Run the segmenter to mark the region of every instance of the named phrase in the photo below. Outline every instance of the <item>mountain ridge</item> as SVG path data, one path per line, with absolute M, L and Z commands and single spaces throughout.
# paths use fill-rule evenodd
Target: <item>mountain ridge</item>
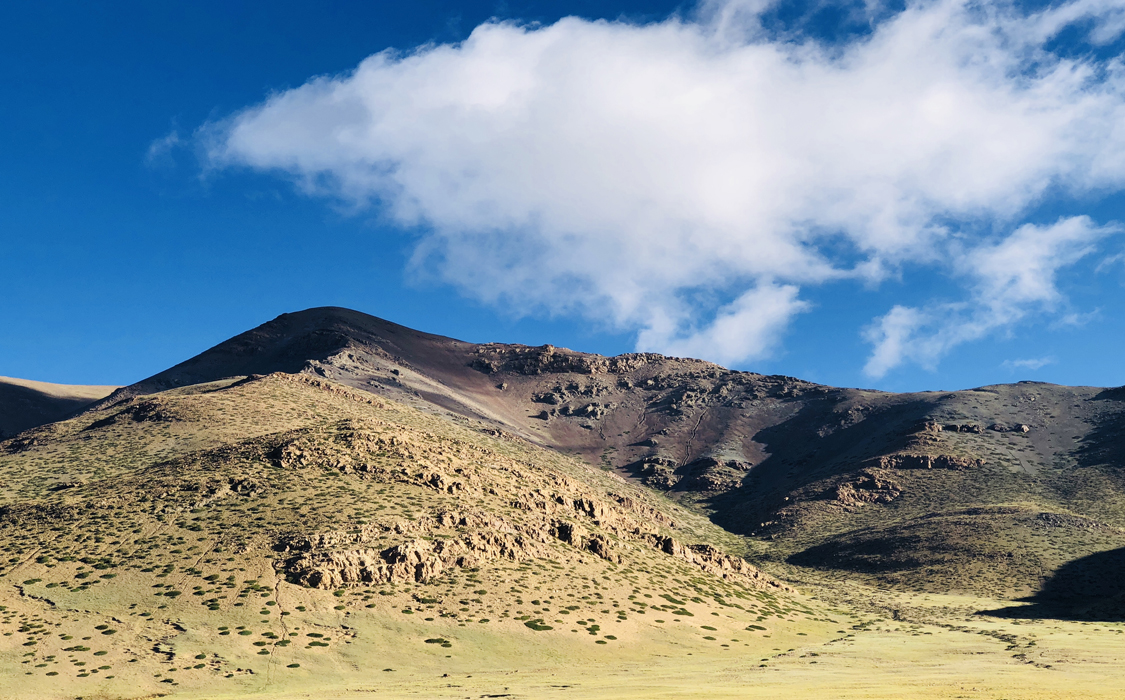
M 712 363 L 641 353 L 604 357 L 554 347 L 470 343 L 419 332 L 341 308 L 285 314 L 60 420 L 0 440 L 0 692 L 24 697 L 291 696 L 362 689 L 394 696 L 481 696 L 616 697 L 644 669 L 640 694 L 679 697 L 714 688 L 714 674 L 737 679 L 723 696 L 744 697 L 747 687 L 788 688 L 779 697 L 831 695 L 841 672 L 860 672 L 855 689 L 883 682 L 892 698 L 924 692 L 883 671 L 908 658 L 936 659 L 931 680 L 954 695 L 979 668 L 1002 676 L 1028 697 L 1104 685 L 1102 667 L 1118 658 L 1115 636 L 1075 625 L 1090 621 L 1125 633 L 1125 586 L 1118 572 L 1125 547 L 1125 390 L 1029 383 L 907 394 L 828 387 L 788 377 L 729 371 Z M 1070 664 L 1078 674 L 1028 675 Z M 816 691 L 783 684 L 816 678 Z
M 705 512 L 726 530 L 749 538 L 778 560 L 874 578 L 891 586 L 997 587 L 1013 593 L 1035 591 L 1065 554 L 1056 550 L 1040 563 L 1017 566 L 1005 577 L 964 575 L 978 551 L 932 530 L 939 521 L 989 532 L 990 541 L 1000 542 L 1016 521 L 999 512 L 1009 503 L 1033 503 L 1035 512 L 1073 514 L 1125 527 L 1125 519 L 1115 505 L 1125 492 L 1115 466 L 1124 455 L 1116 440 L 1117 426 L 1125 424 L 1122 390 L 1022 382 L 948 392 L 895 393 L 824 386 L 790 377 L 729 370 L 708 362 L 640 352 L 608 357 L 544 345 L 475 344 L 417 331 L 349 309 L 322 307 L 280 316 L 107 398 L 98 409 L 133 395 L 230 377 L 281 372 L 309 374 L 444 416 L 471 419 L 546 448 L 579 457 Z M 897 520 L 930 548 L 954 547 L 952 553 L 902 570 L 900 547 L 891 533 L 871 539 L 871 533 Z M 1092 555 L 1100 544 L 1075 540 L 1076 554 Z M 885 551 L 873 558 L 844 555 L 858 547 Z M 943 573 L 925 583 L 918 572 L 936 567 Z M 982 507 L 977 516 L 943 516 Z
M 608 357 L 549 346 L 467 342 L 418 331 L 349 309 L 321 307 L 280 316 L 151 377 L 121 389 L 86 410 L 105 410 L 144 395 L 233 378 L 281 373 L 315 376 L 447 418 L 467 419 L 541 447 L 573 455 L 694 508 L 776 561 L 873 578 L 884 584 L 959 589 L 995 586 L 1013 594 L 1034 592 L 1066 554 L 1058 549 L 1040 563 L 1017 566 L 1004 576 L 967 577 L 965 562 L 985 556 L 955 537 L 932 531 L 940 521 L 987 532 L 995 552 L 1019 519 L 1001 513 L 1011 503 L 1030 504 L 1028 512 L 1086 517 L 1125 528 L 1125 483 L 1116 469 L 1125 456 L 1116 436 L 1125 422 L 1125 391 L 1024 382 L 949 392 L 896 393 L 824 386 L 790 377 L 729 370 L 705 361 L 638 352 Z M 948 556 L 924 557 L 905 569 L 894 528 L 878 536 L 892 521 L 932 549 L 953 548 Z M 1094 555 L 1100 543 L 1072 541 L 1077 555 Z M 919 572 L 936 568 L 944 573 L 926 580 Z M 874 556 L 855 556 L 856 548 L 881 552 Z

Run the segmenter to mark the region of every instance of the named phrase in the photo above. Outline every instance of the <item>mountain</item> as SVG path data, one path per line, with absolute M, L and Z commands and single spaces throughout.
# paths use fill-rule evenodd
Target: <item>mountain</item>
M 0 377 L 0 439 L 33 427 L 62 419 L 107 396 L 118 387 L 109 386 L 82 386 L 54 384 L 6 377 Z
M 0 697 L 151 696 L 167 691 L 212 696 L 270 689 L 309 693 L 330 678 L 359 679 L 348 670 L 404 669 L 442 687 L 441 674 L 482 672 L 506 659 L 539 665 L 563 658 L 619 659 L 644 649 L 715 656 L 739 640 L 739 658 L 760 654 L 762 646 L 834 635 L 837 624 L 814 602 L 740 559 L 741 543 L 703 518 L 615 475 L 472 420 L 451 420 L 308 374 L 273 374 L 208 382 L 131 398 L 0 441 L 0 578 Z
M 1125 544 L 1124 448 L 1118 436 L 1125 425 L 1125 390 L 1059 386 L 1030 382 L 960 391 L 899 394 L 823 386 L 788 377 L 732 371 L 710 363 L 646 353 L 605 357 L 548 346 L 473 344 L 412 330 L 350 309 L 320 308 L 281 316 L 155 376 L 115 392 L 102 406 L 127 397 L 236 376 L 299 371 L 435 413 L 478 420 L 542 447 L 578 457 L 701 510 L 725 530 L 745 537 L 760 556 L 837 576 L 877 580 L 881 584 L 936 592 L 973 591 L 1012 596 L 1034 594 L 1065 561 Z
M 1125 390 L 1023 383 L 955 392 L 900 394 L 822 386 L 792 378 L 733 371 L 702 361 L 642 353 L 605 357 L 548 346 L 473 344 L 426 334 L 350 310 L 325 307 L 282 316 L 150 378 L 121 389 L 63 420 L 44 422 L 0 442 L 0 695 L 4 697 L 332 697 L 364 692 L 393 697 L 742 697 L 750 686 L 771 697 L 955 696 L 974 686 L 986 697 L 1115 697 L 1125 686 L 1107 670 L 1125 650 L 1120 562 L 1125 546 L 1125 489 L 1121 477 Z

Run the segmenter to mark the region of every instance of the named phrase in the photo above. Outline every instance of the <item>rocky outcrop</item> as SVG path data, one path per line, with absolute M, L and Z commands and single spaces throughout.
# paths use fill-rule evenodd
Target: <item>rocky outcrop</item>
M 435 531 L 470 528 L 493 531 L 516 533 L 517 529 L 503 519 L 488 513 L 473 511 L 440 511 L 433 515 L 409 521 L 366 524 L 347 529 L 320 533 L 282 533 L 276 539 L 274 550 L 281 552 L 303 552 L 368 544 L 386 535 L 432 535 Z
M 643 483 L 652 488 L 660 490 L 670 490 L 678 484 L 681 478 L 676 472 L 678 465 L 675 460 L 659 457 L 650 457 L 630 466 L 631 470 L 640 477 Z
M 587 531 L 578 524 L 566 521 L 555 521 L 550 530 L 550 534 L 557 539 L 565 543 L 579 548 L 585 544 L 587 536 Z
M 478 531 L 446 539 L 413 539 L 381 550 L 365 548 L 303 554 L 282 563 L 280 567 L 291 582 L 315 588 L 334 589 L 357 585 L 394 582 L 426 582 L 453 568 L 479 567 L 483 562 L 500 559 L 520 561 L 546 555 L 541 545 L 513 533 Z
M 600 373 L 621 374 L 632 372 L 649 364 L 670 359 L 656 353 L 636 353 L 610 357 L 580 353 L 548 345 L 533 347 L 518 345 L 487 344 L 479 346 L 470 366 L 479 371 L 489 374 L 500 372 L 508 372 L 524 375 L 557 374 L 565 373 L 588 374 Z M 702 364 L 711 365 L 702 361 L 690 361 Z
M 667 491 L 673 489 L 688 491 L 719 493 L 729 491 L 738 487 L 752 465 L 741 460 L 722 460 L 712 457 L 705 457 L 681 466 L 674 460 L 659 456 L 650 456 L 626 467 L 639 477 L 644 484 L 655 489 Z
M 744 560 L 724 553 L 708 544 L 685 545 L 671 537 L 651 535 L 647 538 L 651 545 L 667 554 L 692 564 L 707 572 L 725 579 L 740 579 L 751 582 L 760 587 L 771 588 L 788 591 L 790 588 L 767 576 Z
M 989 430 L 1002 433 L 1010 432 L 1021 433 L 1028 433 L 1031 429 L 1029 425 L 1021 423 L 1010 425 L 996 423 L 989 426 Z
M 959 424 L 952 423 L 941 425 L 941 430 L 945 432 L 964 433 L 980 434 L 982 431 L 981 425 L 973 423 Z
M 949 455 L 907 454 L 893 454 L 875 458 L 874 463 L 879 467 L 885 469 L 932 469 L 965 470 L 982 466 L 984 461 L 980 459 Z
M 297 555 L 278 561 L 276 565 L 289 581 L 309 587 L 329 589 L 394 582 L 426 582 L 454 568 L 474 568 L 493 560 L 526 561 L 550 556 L 546 545 L 549 537 L 613 563 L 623 563 L 622 550 L 608 535 L 591 531 L 577 523 L 555 520 L 540 529 L 499 522 L 496 528 L 446 535 L 432 531 L 426 536 L 413 537 L 390 547 L 345 547 L 391 529 L 374 527 L 358 532 L 283 536 L 274 549 Z M 637 532 L 626 540 L 653 548 L 691 564 L 710 574 L 764 588 L 789 589 L 761 572 L 744 560 L 704 544 L 686 545 L 667 535 Z M 422 530 L 427 525 L 419 523 L 413 530 Z
M 711 457 L 707 457 L 689 463 L 680 470 L 684 476 L 677 485 L 681 489 L 705 492 L 725 492 L 738 487 L 742 481 L 750 467 L 747 463 L 736 460 L 721 460 Z
M 471 476 L 461 467 L 452 465 L 453 459 L 441 450 L 442 445 L 428 444 L 424 436 L 406 432 L 387 434 L 365 429 L 346 420 L 337 430 L 328 435 L 301 434 L 276 446 L 268 455 L 278 466 L 288 468 L 320 467 L 335 470 L 343 474 L 389 482 L 406 483 L 423 486 L 451 494 L 463 493 Z M 438 466 L 438 461 L 445 462 L 444 468 Z M 448 446 L 453 441 L 444 441 Z
M 837 485 L 828 492 L 827 496 L 839 504 L 850 507 L 868 504 L 888 503 L 899 497 L 903 491 L 901 485 L 890 479 L 886 474 L 871 470 L 863 470 L 851 479 Z

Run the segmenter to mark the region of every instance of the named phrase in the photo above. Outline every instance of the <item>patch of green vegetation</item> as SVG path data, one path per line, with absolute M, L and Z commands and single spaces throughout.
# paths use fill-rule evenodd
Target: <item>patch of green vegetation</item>
M 546 624 L 542 618 L 535 619 L 524 621 L 525 626 L 535 631 L 548 631 L 554 629 L 552 626 Z

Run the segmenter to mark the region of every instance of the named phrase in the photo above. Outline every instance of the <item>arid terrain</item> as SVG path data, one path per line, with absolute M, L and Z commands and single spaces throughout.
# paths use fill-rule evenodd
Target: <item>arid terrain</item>
M 418 332 L 347 309 L 321 308 L 283 316 L 127 388 L 63 387 L 10 380 L 0 382 L 0 549 L 0 697 L 54 698 L 229 697 L 634 697 L 1045 698 L 1122 696 L 1125 653 L 1125 390 L 1025 383 L 902 395 L 822 386 L 792 378 L 733 371 L 702 361 L 643 354 L 601 357 L 548 346 L 478 345 Z

